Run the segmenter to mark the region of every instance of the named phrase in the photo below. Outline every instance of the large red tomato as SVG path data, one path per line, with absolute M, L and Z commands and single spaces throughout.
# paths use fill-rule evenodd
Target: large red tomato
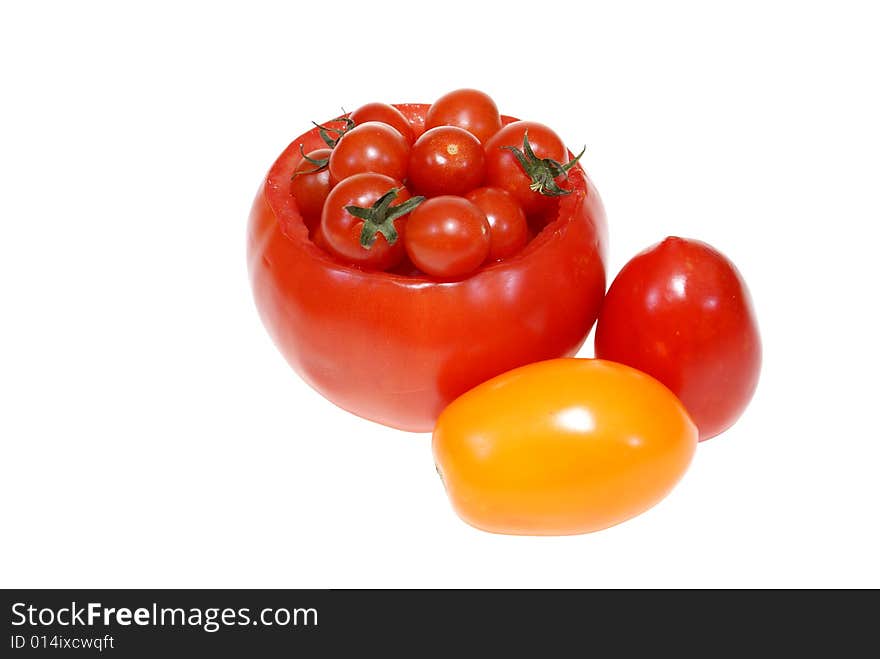
M 699 429 L 701 441 L 715 436 L 734 424 L 755 392 L 761 364 L 761 343 L 748 289 L 739 272 L 727 258 L 704 242 L 670 237 L 641 253 L 627 263 L 612 283 L 604 302 L 597 327 L 595 343 L 597 357 L 630 365 L 655 377 L 668 387 L 681 399 Z
M 502 189 L 489 187 L 481 187 L 471 191 L 464 197 L 480 208 L 485 214 L 490 226 L 490 250 L 487 258 L 491 260 L 500 260 L 510 257 L 522 249 L 528 242 L 528 227 L 526 215 L 522 209 L 512 196 Z
M 276 161 L 257 194 L 250 217 L 247 248 L 249 268 L 256 304 L 265 326 L 290 364 L 307 382 L 333 402 L 358 415 L 401 429 L 430 432 L 440 412 L 457 396 L 495 375 L 534 361 L 574 354 L 584 341 L 596 317 L 604 292 L 605 219 L 598 193 L 578 166 L 570 174 L 572 193 L 560 198 L 560 215 L 520 252 L 503 262 L 483 265 L 473 275 L 456 282 L 438 282 L 428 277 L 366 271 L 339 263 L 311 241 L 290 192 L 289 180 L 302 143 L 307 152 L 323 145 L 316 128 L 293 142 Z M 415 128 L 423 125 L 427 105 L 397 105 Z

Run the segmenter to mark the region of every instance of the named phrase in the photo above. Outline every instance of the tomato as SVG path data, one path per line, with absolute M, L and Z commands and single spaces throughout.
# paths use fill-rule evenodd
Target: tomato
M 329 166 L 332 177 L 338 182 L 357 173 L 372 172 L 382 174 L 398 180 L 403 180 L 406 174 L 410 148 L 405 138 L 396 130 L 387 124 L 379 122 L 371 121 L 356 126 L 343 135 L 332 151 L 329 160 Z
M 412 199 L 405 186 L 389 177 L 374 173 L 360 173 L 345 179 L 335 186 L 328 196 L 321 218 L 321 230 L 327 246 L 331 253 L 344 261 L 370 269 L 385 270 L 398 264 L 404 256 L 403 241 L 400 236 L 408 213 L 421 199 Z
M 296 167 L 292 176 L 290 190 L 307 225 L 310 229 L 319 223 L 324 203 L 333 185 L 329 170 L 326 165 L 322 166 L 318 163 L 328 160 L 331 150 L 328 148 L 314 150 L 306 154 Z
M 494 135 L 485 145 L 487 168 L 487 185 L 504 189 L 514 197 L 527 214 L 546 214 L 557 203 L 557 199 L 567 193 L 564 168 L 569 166 L 568 151 L 560 138 L 553 130 L 542 124 L 530 121 L 517 121 L 507 125 Z M 515 150 L 528 162 L 528 169 L 517 156 Z M 529 158 L 529 146 L 535 158 Z M 535 189 L 543 189 L 543 193 Z
M 438 278 L 448 279 L 464 277 L 478 268 L 487 257 L 490 245 L 489 226 L 486 216 L 476 205 L 461 197 L 447 195 L 429 199 L 416 208 L 410 219 L 404 241 L 406 251 L 411 261 L 424 272 Z
M 471 191 L 464 197 L 481 209 L 486 215 L 490 229 L 490 248 L 487 260 L 492 261 L 505 259 L 519 252 L 527 243 L 529 239 L 529 231 L 526 215 L 517 202 L 505 191 L 499 188 L 483 187 Z
M 731 426 L 745 409 L 757 386 L 761 363 L 761 342 L 749 292 L 739 272 L 725 256 L 705 243 L 674 237 L 670 237 L 639 254 L 626 264 L 612 284 L 602 307 L 595 339 L 596 356 L 630 365 L 656 377 L 681 399 L 699 428 L 701 441 L 714 436 Z
M 433 436 L 433 456 L 454 509 L 463 520 L 480 529 L 498 533 L 536 535 L 564 535 L 591 532 L 611 526 L 644 512 L 662 499 L 680 479 L 690 464 L 697 442 L 697 430 L 681 403 L 667 388 L 649 376 L 627 366 L 601 360 L 557 359 L 523 366 L 485 382 L 457 399 L 440 415 Z
M 319 220 L 312 228 L 310 226 L 309 237 L 312 242 L 321 249 L 329 254 L 332 254 L 332 249 L 330 248 L 323 230 L 322 224 Z
M 357 125 L 372 121 L 384 123 L 389 125 L 396 129 L 406 140 L 408 144 L 412 144 L 415 138 L 410 123 L 400 110 L 391 105 L 380 103 L 368 103 L 358 108 L 350 114 L 350 119 Z
M 461 128 L 450 126 L 441 126 L 429 130 L 420 136 L 413 146 L 410 155 L 408 169 L 408 183 L 416 191 L 427 196 L 450 195 L 462 195 L 480 185 L 485 175 L 485 158 L 482 146 L 473 135 Z
M 284 149 L 265 177 L 253 203 L 247 235 L 247 259 L 256 308 L 272 339 L 297 374 L 323 395 L 341 407 L 366 418 L 406 430 L 430 433 L 439 414 L 454 398 L 488 378 L 526 363 L 576 353 L 589 333 L 605 291 L 604 258 L 606 227 L 600 197 L 580 167 L 573 168 L 570 178 L 573 194 L 560 198 L 558 221 L 528 244 L 517 257 L 476 271 L 472 276 L 452 282 L 352 267 L 316 247 L 289 192 L 289 180 L 303 143 L 306 152 L 324 145 L 315 128 Z M 427 104 L 397 105 L 415 128 L 423 124 Z
M 483 144 L 502 127 L 502 120 L 495 102 L 486 94 L 480 91 L 472 89 L 460 89 L 451 92 L 436 100 L 430 107 L 425 118 L 425 128 L 429 129 L 444 125 L 456 126 L 464 129 L 473 134 Z

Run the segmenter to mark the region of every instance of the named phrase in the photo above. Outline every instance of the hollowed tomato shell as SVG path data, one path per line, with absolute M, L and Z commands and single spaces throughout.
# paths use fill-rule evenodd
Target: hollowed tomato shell
M 441 411 L 456 397 L 497 374 L 528 363 L 577 353 L 597 317 L 605 289 L 605 258 L 607 235 L 604 211 L 597 192 L 579 165 L 569 172 L 573 193 L 560 198 L 558 218 L 550 222 L 520 253 L 499 263 L 489 264 L 462 281 L 439 282 L 427 277 L 367 271 L 339 263 L 312 242 L 290 190 L 290 176 L 299 157 L 299 144 L 308 152 L 323 145 L 316 128 L 295 139 L 276 161 L 258 190 L 250 215 L 247 240 L 247 260 L 256 305 L 265 326 L 289 364 L 311 386 L 341 408 L 368 419 L 403 430 L 430 432 Z M 409 118 L 417 135 L 423 128 L 427 104 L 405 104 L 396 106 Z

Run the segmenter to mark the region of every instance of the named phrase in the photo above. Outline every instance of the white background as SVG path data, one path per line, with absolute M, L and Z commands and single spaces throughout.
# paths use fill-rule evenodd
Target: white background
M 0 272 L 3 318 L 0 328 L 0 585 L 120 587 L 553 587 L 880 586 L 877 269 L 880 175 L 877 19 L 868 3 L 481 3 L 405 2 L 157 3 L 4 3 L 0 12 Z M 401 433 L 345 414 L 305 386 L 288 367 L 263 330 L 251 301 L 244 256 L 245 222 L 254 193 L 275 156 L 309 124 L 369 101 L 425 101 L 464 85 L 487 90 L 505 113 L 549 123 L 574 148 L 587 144 L 584 164 L 604 197 L 611 229 L 610 276 L 634 253 L 670 233 L 704 239 L 734 259 L 751 287 L 764 338 L 764 369 L 756 397 L 737 427 L 701 446 L 690 470 L 674 493 L 650 512 L 610 530 L 575 538 L 496 537 L 473 529 L 456 519 L 433 468 L 429 436 Z

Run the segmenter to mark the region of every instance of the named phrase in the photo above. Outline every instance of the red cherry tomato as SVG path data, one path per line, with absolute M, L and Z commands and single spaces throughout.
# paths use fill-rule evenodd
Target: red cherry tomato
M 502 120 L 495 102 L 485 93 L 472 89 L 460 89 L 451 92 L 438 99 L 430 106 L 425 119 L 425 128 L 428 129 L 444 125 L 456 126 L 464 129 L 475 135 L 480 142 L 484 143 L 502 127 Z
M 487 168 L 487 185 L 504 189 L 514 197 L 528 215 L 547 214 L 556 203 L 559 197 L 546 195 L 532 189 L 532 186 L 542 183 L 549 187 L 554 182 L 562 188 L 566 185 L 563 177 L 552 177 L 551 173 L 540 171 L 538 173 L 549 177 L 549 181 L 537 181 L 529 175 L 510 147 L 523 151 L 525 137 L 527 132 L 530 146 L 537 159 L 549 159 L 563 165 L 568 162 L 568 151 L 560 138 L 553 130 L 542 124 L 530 121 L 517 121 L 507 125 L 495 134 L 485 145 Z
M 350 118 L 358 125 L 368 122 L 379 122 L 387 124 L 396 129 L 406 140 L 408 144 L 412 144 L 415 139 L 412 128 L 409 122 L 402 112 L 393 106 L 383 103 L 368 103 L 358 108 L 350 114 Z
M 494 261 L 505 259 L 517 253 L 527 244 L 529 237 L 529 230 L 526 215 L 514 198 L 501 188 L 482 187 L 471 191 L 464 197 L 481 209 L 486 215 L 490 228 L 490 248 L 487 260 Z
M 424 272 L 437 278 L 450 279 L 464 277 L 478 268 L 487 257 L 490 245 L 489 225 L 485 215 L 476 205 L 461 197 L 453 196 L 440 196 L 427 200 L 414 210 L 409 219 L 404 241 L 407 253 L 414 264 Z
M 408 169 L 408 182 L 415 191 L 426 196 L 451 195 L 462 195 L 480 185 L 485 175 L 485 158 L 482 145 L 472 134 L 461 128 L 450 126 L 440 126 L 424 132 L 414 144 L 410 153 Z
M 371 172 L 382 174 L 401 181 L 406 176 L 410 147 L 405 138 L 395 129 L 384 123 L 372 121 L 357 126 L 344 134 L 331 152 L 329 163 L 330 174 L 337 182 L 358 173 Z
M 401 183 L 384 175 L 373 173 L 361 173 L 347 178 L 335 186 L 328 196 L 321 219 L 321 230 L 327 246 L 332 254 L 345 261 L 368 269 L 385 270 L 399 264 L 405 253 L 401 236 L 407 216 L 403 215 L 396 219 L 386 220 L 386 216 L 375 217 L 376 226 L 369 227 L 370 221 L 353 214 L 352 209 L 357 208 L 366 211 L 371 209 L 392 190 L 396 190 L 387 209 L 393 214 L 395 207 L 404 205 L 412 196 Z M 384 209 L 378 209 L 381 215 Z
M 604 301 L 598 322 L 595 343 L 597 357 L 630 365 L 657 378 L 679 397 L 699 428 L 701 441 L 710 438 L 730 427 L 745 409 L 756 388 L 761 364 L 761 344 L 755 316 L 746 284 L 733 264 L 723 255 L 705 243 L 674 237 L 670 237 L 639 254 L 626 264 L 612 284 Z
M 326 166 L 322 168 L 314 162 L 308 161 L 326 161 L 332 151 L 328 148 L 314 150 L 308 153 L 295 168 L 290 187 L 291 193 L 294 197 L 298 208 L 306 224 L 310 229 L 320 222 L 321 215 L 324 203 L 333 185 L 329 170 Z

